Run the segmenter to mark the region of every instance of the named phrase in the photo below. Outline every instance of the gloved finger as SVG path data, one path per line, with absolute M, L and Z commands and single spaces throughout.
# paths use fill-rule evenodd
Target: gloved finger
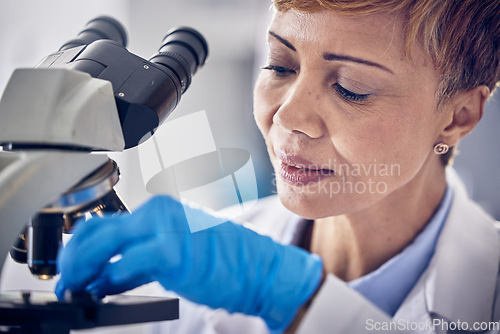
M 119 284 L 116 284 L 110 280 L 109 273 L 112 266 L 110 262 L 106 267 L 101 275 L 95 280 L 88 285 L 85 289 L 88 292 L 100 298 L 110 295 L 119 294 L 133 289 L 148 283 L 153 282 L 148 273 L 141 276 L 135 277 L 131 280 L 125 281 Z
M 74 291 L 81 291 L 89 283 L 97 277 L 107 263 L 114 255 L 119 254 L 127 245 L 138 243 L 159 233 L 190 233 L 185 217 L 183 206 L 177 201 L 168 196 L 155 197 L 131 215 L 121 215 L 117 217 L 107 217 L 99 219 L 92 219 L 77 226 L 74 232 L 74 236 L 62 251 L 58 261 L 59 267 L 68 288 Z
M 65 292 L 67 289 L 62 279 L 59 279 L 59 280 L 56 284 L 55 290 L 54 291 L 59 301 L 63 301 L 64 299 Z
M 180 252 L 180 245 L 171 244 L 165 245 L 162 239 L 150 239 L 143 243 L 136 244 L 124 250 L 121 255 L 123 257 L 118 261 L 108 264 L 107 271 L 109 276 L 109 280 L 115 285 L 119 286 L 133 282 L 140 282 L 146 276 L 152 280 L 156 280 L 160 277 L 165 278 L 172 269 L 180 267 L 183 261 L 189 261 L 189 259 L 181 259 Z
M 64 278 L 68 289 L 75 291 L 83 291 L 84 287 L 91 281 L 97 277 L 109 260 L 120 252 L 127 245 L 153 235 L 155 230 L 154 221 L 153 222 L 150 215 L 158 214 L 149 210 L 139 209 L 135 214 L 124 214 L 116 216 L 106 216 L 102 218 L 95 218 L 77 225 L 71 239 L 60 253 L 58 259 L 59 270 Z
M 67 248 L 66 252 L 77 252 L 71 247 L 78 247 L 82 248 L 92 244 L 95 240 L 89 240 L 94 236 L 102 235 L 108 237 L 106 244 L 108 249 L 117 249 L 116 245 L 127 244 L 137 239 L 150 237 L 163 232 L 190 233 L 189 227 L 186 220 L 183 205 L 174 199 L 168 196 L 158 196 L 151 199 L 132 214 L 124 214 L 112 217 L 108 216 L 101 218 L 95 218 L 77 225 L 74 231 L 73 236 Z M 112 253 L 108 251 L 107 254 Z
M 92 224 L 91 228 L 80 228 L 64 248 L 58 253 L 58 268 L 65 283 L 67 288 L 73 291 L 83 291 L 83 289 L 92 279 L 96 277 L 110 259 L 119 252 L 122 245 L 116 238 L 113 238 L 122 222 L 122 218 L 115 218 L 108 217 L 85 222 Z M 99 228 L 93 228 L 95 224 L 99 224 Z

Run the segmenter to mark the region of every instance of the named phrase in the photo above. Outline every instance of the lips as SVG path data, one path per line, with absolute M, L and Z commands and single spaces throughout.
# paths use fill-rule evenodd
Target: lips
M 276 155 L 280 162 L 279 169 L 279 174 L 284 181 L 295 186 L 306 186 L 320 181 L 326 178 L 334 176 L 336 173 L 325 164 L 316 164 L 309 161 L 296 155 L 288 154 L 284 151 L 280 150 L 276 150 Z

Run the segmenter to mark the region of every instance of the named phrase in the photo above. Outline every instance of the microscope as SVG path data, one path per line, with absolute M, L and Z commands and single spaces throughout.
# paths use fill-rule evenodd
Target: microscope
M 58 51 L 44 58 L 35 68 L 14 70 L 0 101 L 0 222 L 2 229 L 0 236 L 0 269 L 7 252 L 17 263 L 26 263 L 31 273 L 41 279 L 51 279 L 57 274 L 56 259 L 58 251 L 62 244 L 62 233 L 70 233 L 76 222 L 92 216 L 107 214 L 122 214 L 129 211 L 113 188 L 120 178 L 117 163 L 107 157 L 106 152 L 117 152 L 137 146 L 147 140 L 176 107 L 198 69 L 204 65 L 208 52 L 207 43 L 200 33 L 188 27 L 180 27 L 170 30 L 163 40 L 158 52 L 147 60 L 127 51 L 127 34 L 121 24 L 111 17 L 101 16 L 91 20 L 77 36 L 63 45 Z M 126 296 L 110 297 L 103 301 L 86 294 L 71 294 L 61 303 L 53 296 L 41 296 L 32 291 L 0 294 L 0 333 L 68 333 L 72 329 L 78 329 L 178 319 L 178 299 Z

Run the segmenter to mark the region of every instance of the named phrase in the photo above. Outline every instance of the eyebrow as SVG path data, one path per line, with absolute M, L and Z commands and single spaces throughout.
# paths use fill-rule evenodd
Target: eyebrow
M 355 57 L 348 56 L 344 55 L 340 55 L 331 53 L 325 53 L 322 58 L 328 61 L 348 61 L 352 62 L 366 65 L 378 68 L 388 72 L 392 74 L 394 74 L 394 72 L 388 68 L 378 63 Z
M 269 35 L 273 36 L 274 37 L 291 50 L 296 51 L 295 47 L 289 42 L 285 39 L 277 34 L 271 31 L 269 31 Z
M 341 55 L 332 53 L 323 53 L 323 59 L 329 61 L 347 61 L 365 65 L 378 68 L 393 74 L 395 73 L 390 69 L 385 66 L 378 63 L 359 58 L 345 55 Z M 288 48 L 296 52 L 296 48 L 288 41 L 274 32 L 269 30 L 269 34 L 275 38 Z

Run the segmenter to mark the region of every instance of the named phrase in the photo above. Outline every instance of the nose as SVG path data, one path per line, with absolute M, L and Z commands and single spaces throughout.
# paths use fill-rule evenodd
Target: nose
M 326 127 L 319 113 L 321 106 L 321 97 L 320 88 L 315 89 L 313 85 L 305 79 L 298 79 L 286 92 L 283 102 L 273 116 L 273 123 L 287 131 L 287 132 L 304 134 L 313 139 L 321 138 L 325 133 Z

